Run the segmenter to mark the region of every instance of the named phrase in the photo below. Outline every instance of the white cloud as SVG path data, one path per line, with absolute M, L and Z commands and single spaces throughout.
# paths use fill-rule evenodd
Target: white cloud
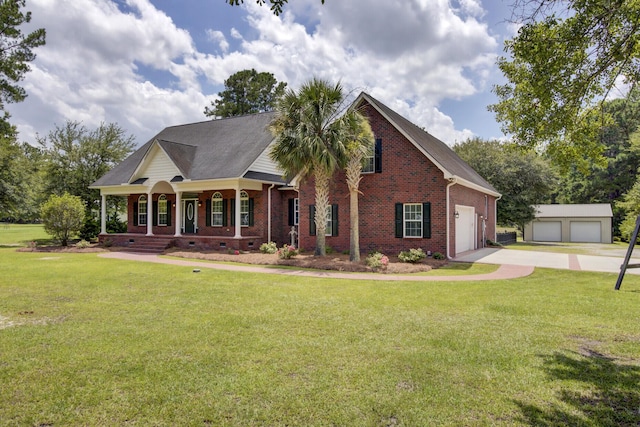
M 229 44 L 226 39 L 222 31 L 207 29 L 207 36 L 212 42 L 217 43 L 221 50 L 225 53 L 229 50 Z
M 221 87 L 224 80 L 237 71 L 250 68 L 270 72 L 294 89 L 313 76 L 342 81 L 345 88 L 366 91 L 449 144 L 472 135 L 469 130 L 457 130 L 452 120 L 437 108 L 445 99 L 461 99 L 482 90 L 493 66 L 497 42 L 480 18 L 485 14 L 477 0 L 459 0 L 454 10 L 447 0 L 409 0 L 399 5 L 387 0 L 329 1 L 322 7 L 317 0 L 298 0 L 291 3 L 281 17 L 276 17 L 266 8 L 247 1 L 242 7 L 230 8 L 221 1 L 220 12 L 245 15 L 244 20 L 205 29 L 208 40 L 220 48 L 208 52 L 198 51 L 189 32 L 175 24 L 174 20 L 147 0 L 126 0 L 118 6 L 111 0 L 31 0 L 28 6 L 32 13 L 34 25 L 47 28 L 47 45 L 37 50 L 38 56 L 24 82 L 29 95 L 26 102 L 10 107 L 23 139 L 32 141 L 35 133 L 44 134 L 66 120 L 82 120 L 88 128 L 103 122 L 116 122 L 136 136 L 139 145 L 166 126 L 205 119 L 202 111 L 217 95 L 202 93 L 201 83 L 206 79 L 208 87 Z M 227 36 L 236 41 L 232 50 Z

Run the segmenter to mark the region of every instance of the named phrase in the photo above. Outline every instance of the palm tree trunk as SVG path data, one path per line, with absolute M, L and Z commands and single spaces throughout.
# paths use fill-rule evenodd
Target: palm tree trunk
M 345 170 L 346 176 L 346 181 L 349 189 L 350 199 L 350 261 L 359 263 L 360 259 L 359 232 L 359 204 L 358 206 L 359 184 L 361 179 L 362 163 L 362 156 L 355 155 L 350 158 Z
M 328 172 L 321 167 L 316 167 L 314 171 L 315 179 L 315 209 L 316 241 L 315 256 L 326 256 L 326 232 L 329 203 L 329 187 L 330 177 Z

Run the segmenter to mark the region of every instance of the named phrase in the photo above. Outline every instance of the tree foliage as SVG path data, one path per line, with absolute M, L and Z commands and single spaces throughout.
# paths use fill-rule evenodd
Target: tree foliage
M 624 209 L 616 201 L 631 189 L 636 181 L 640 162 L 640 144 L 636 141 L 640 135 L 634 136 L 640 126 L 640 90 L 634 89 L 625 98 L 608 101 L 603 104 L 603 111 L 611 117 L 611 121 L 609 125 L 600 129 L 598 138 L 604 149 L 603 154 L 605 163 L 591 163 L 585 170 L 574 165 L 569 167 L 562 176 L 554 196 L 555 200 L 560 203 L 613 203 L 613 221 L 614 235 L 620 235 L 619 226 L 625 215 Z
M 265 72 L 258 72 L 254 69 L 249 70 L 242 70 L 232 75 L 224 82 L 225 90 L 219 93 L 220 98 L 212 102 L 210 107 L 205 107 L 204 114 L 209 117 L 229 117 L 271 111 L 275 108 L 276 101 L 284 94 L 287 84 L 283 82 L 278 83 L 273 74 Z
M 47 201 L 42 206 L 41 214 L 45 230 L 49 234 L 59 241 L 62 246 L 67 246 L 70 239 L 77 235 L 82 228 L 85 216 L 85 207 L 80 197 L 71 195 L 65 192 L 62 196 L 51 195 Z
M 272 12 L 277 16 L 278 16 L 283 12 L 283 8 L 286 3 L 288 3 L 288 0 L 256 0 L 256 3 L 261 6 L 265 4 L 269 4 Z M 236 5 L 236 6 L 244 3 L 244 0 L 226 0 L 228 4 L 232 6 Z M 324 4 L 326 0 L 321 0 L 321 3 Z
M 502 198 L 498 202 L 497 223 L 504 225 L 515 225 L 522 229 L 526 223 L 534 219 L 535 213 L 532 205 L 548 203 L 555 181 L 555 174 L 547 162 L 534 152 L 523 150 L 513 144 L 496 141 L 487 141 L 477 138 L 473 138 L 453 147 L 454 151 L 502 194 Z
M 609 118 L 600 108 L 602 102 L 622 77 L 633 86 L 640 80 L 640 3 L 636 1 L 614 0 L 515 0 L 516 16 L 521 26 L 516 37 L 505 42 L 506 55 L 498 60 L 498 65 L 508 80 L 507 84 L 495 86 L 494 90 L 500 101 L 490 107 L 503 126 L 503 132 L 512 135 L 518 144 L 528 147 L 546 147 L 553 159 L 565 165 L 584 158 L 599 159 L 603 148 L 598 142 L 598 130 L 609 123 Z
M 29 63 L 35 59 L 34 48 L 45 44 L 45 29 L 37 29 L 27 34 L 23 34 L 21 26 L 30 22 L 31 18 L 31 12 L 24 12 L 25 0 L 5 0 L 0 2 L 0 109 L 5 113 L 0 119 L 0 132 L 4 135 L 11 134 L 11 128 L 8 123 L 9 114 L 5 109 L 5 104 L 23 101 L 26 96 L 26 91 L 16 83 L 23 79 L 25 74 L 30 70 Z
M 87 188 L 94 182 L 126 157 L 132 150 L 134 146 L 134 137 L 126 135 L 123 129 L 116 124 L 101 124 L 97 129 L 90 131 L 78 122 L 68 121 L 63 127 L 58 126 L 45 137 L 38 140 L 47 157 L 46 172 L 47 193 L 61 195 L 65 192 L 80 197 L 89 209 L 99 209 L 99 190 Z
M 324 229 L 327 223 L 329 204 L 329 188 L 330 178 L 336 170 L 344 165 L 343 160 L 348 157 L 347 145 L 353 138 L 352 130 L 341 117 L 345 111 L 345 96 L 340 83 L 333 85 L 327 81 L 315 78 L 301 86 L 299 91 L 288 90 L 277 106 L 278 116 L 269 127 L 277 140 L 270 153 L 271 157 L 289 177 L 297 176 L 302 180 L 313 177 L 315 182 L 315 211 L 316 239 L 315 255 L 324 256 L 326 252 Z

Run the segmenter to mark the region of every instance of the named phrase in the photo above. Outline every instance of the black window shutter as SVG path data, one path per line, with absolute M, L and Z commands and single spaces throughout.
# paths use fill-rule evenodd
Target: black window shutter
M 205 211 L 207 212 L 205 213 L 206 219 L 206 226 L 209 227 L 213 224 L 211 219 L 212 215 L 212 203 L 211 199 L 208 198 L 205 203 L 206 207 Z
M 235 226 L 235 198 L 231 198 L 230 201 L 231 206 L 230 207 L 230 224 L 231 226 Z
M 138 226 L 138 202 L 134 202 L 133 205 L 133 224 L 134 226 Z
M 333 204 L 332 206 L 331 204 L 331 215 L 332 213 L 331 222 L 331 232 L 332 236 L 338 236 L 338 206 L 337 204 Z
M 167 226 L 171 226 L 171 211 L 172 203 L 168 200 L 166 201 L 167 205 Z
M 382 139 L 378 137 L 375 141 L 374 162 L 374 169 L 375 173 L 381 173 L 382 171 Z
M 423 203 L 423 238 L 431 238 L 431 204 L 430 202 L 427 202 Z
M 254 198 L 249 198 L 248 203 L 249 212 L 248 213 L 249 216 L 248 221 L 248 225 L 250 226 L 254 226 Z
M 288 224 L 289 226 L 293 226 L 294 224 L 294 199 L 288 199 Z
M 398 238 L 403 238 L 403 204 L 401 203 L 396 203 L 395 206 L 395 237 Z
M 157 226 L 158 210 L 158 202 L 156 201 L 154 201 L 152 207 L 153 205 L 153 213 L 152 211 L 153 217 L 153 226 Z
M 223 226 L 227 226 L 228 221 L 227 220 L 227 199 L 223 199 L 222 204 L 222 224 Z
M 311 237 L 316 235 L 315 214 L 315 205 L 309 205 L 309 213 L 310 211 L 309 220 L 309 227 Z

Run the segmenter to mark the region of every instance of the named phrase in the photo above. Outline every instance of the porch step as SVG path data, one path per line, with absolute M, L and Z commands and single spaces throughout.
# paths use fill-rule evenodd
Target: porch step
M 161 253 L 168 248 L 173 244 L 173 238 L 151 237 L 139 237 L 141 238 L 136 238 L 134 242 L 129 243 L 129 245 L 124 248 L 123 247 L 123 251 L 130 252 L 135 252 L 155 254 Z

